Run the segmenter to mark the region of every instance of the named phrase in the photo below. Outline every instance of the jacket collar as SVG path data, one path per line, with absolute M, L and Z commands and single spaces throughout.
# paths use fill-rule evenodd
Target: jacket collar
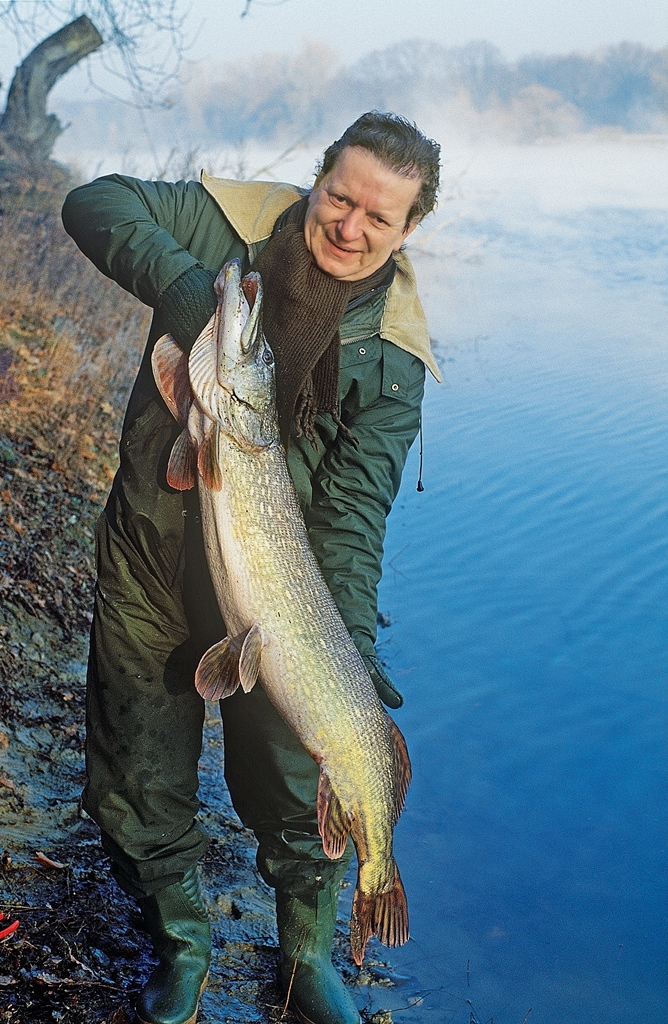
M 212 177 L 202 171 L 201 184 L 217 203 L 235 232 L 248 247 L 251 260 L 256 256 L 258 244 L 270 237 L 275 221 L 282 212 L 306 193 L 288 183 L 262 182 L 247 182 Z M 425 315 L 418 294 L 414 271 L 406 252 L 399 252 L 394 254 L 397 270 L 393 282 L 387 292 L 380 330 L 381 336 L 423 361 L 438 382 L 442 380 L 437 364 L 432 353 Z

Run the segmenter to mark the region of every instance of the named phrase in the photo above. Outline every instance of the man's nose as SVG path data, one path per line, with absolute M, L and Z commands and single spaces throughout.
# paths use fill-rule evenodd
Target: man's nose
M 363 211 L 354 209 L 347 212 L 346 215 L 339 220 L 337 227 L 341 238 L 346 241 L 352 241 L 358 238 L 362 232 L 363 220 Z

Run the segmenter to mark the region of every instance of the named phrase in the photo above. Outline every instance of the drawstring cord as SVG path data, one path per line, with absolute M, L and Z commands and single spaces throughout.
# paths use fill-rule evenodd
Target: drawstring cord
M 423 460 L 423 430 L 422 415 L 420 416 L 419 433 L 420 440 L 419 459 L 419 472 L 417 486 L 417 491 L 422 492 L 425 490 L 422 482 Z

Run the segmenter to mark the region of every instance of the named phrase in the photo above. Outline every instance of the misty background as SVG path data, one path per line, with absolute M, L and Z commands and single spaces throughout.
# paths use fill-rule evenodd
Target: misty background
M 659 135 L 668 131 L 668 48 L 656 49 L 627 41 L 585 53 L 530 55 L 511 62 L 489 41 L 474 41 L 461 46 L 446 46 L 421 37 L 372 51 L 360 59 L 346 64 L 326 43 L 305 41 L 298 52 L 266 52 L 215 68 L 196 66 L 159 104 L 144 110 L 116 99 L 89 93 L 85 99 L 60 98 L 55 109 L 68 126 L 54 153 L 61 161 L 75 161 L 84 177 L 101 170 L 120 169 L 144 175 L 198 176 L 204 157 L 209 171 L 241 177 L 261 167 L 233 166 L 229 151 L 250 145 L 280 150 L 293 146 L 332 141 L 362 111 L 374 108 L 401 112 L 439 140 L 447 153 L 448 144 L 532 144 L 583 136 L 606 141 L 639 134 Z

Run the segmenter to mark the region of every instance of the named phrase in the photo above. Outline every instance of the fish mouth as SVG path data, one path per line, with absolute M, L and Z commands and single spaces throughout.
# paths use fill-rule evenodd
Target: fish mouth
M 262 283 L 260 275 L 252 271 L 241 280 L 241 290 L 245 299 L 249 312 L 243 328 L 240 341 L 242 354 L 246 355 L 258 345 L 261 333 L 260 329 L 261 319 L 260 321 L 262 302 Z
M 249 307 L 249 310 L 252 311 L 255 305 L 258 294 L 260 291 L 260 279 L 258 273 L 252 272 L 241 279 L 241 287 Z
M 258 343 L 262 297 L 262 284 L 259 274 L 252 272 L 241 278 L 241 260 L 235 259 L 227 263 L 218 276 L 214 286 L 219 302 L 217 315 L 218 323 L 217 379 L 220 386 L 225 388 L 229 374 L 241 360 L 251 352 Z

